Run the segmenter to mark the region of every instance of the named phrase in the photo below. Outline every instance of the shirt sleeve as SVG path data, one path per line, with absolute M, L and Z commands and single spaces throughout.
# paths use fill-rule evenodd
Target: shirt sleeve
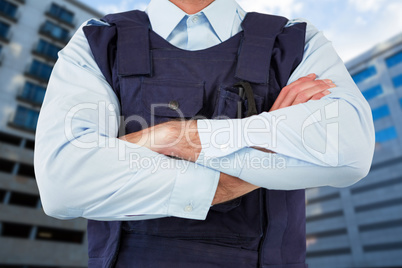
M 370 107 L 353 81 L 343 63 L 328 40 L 314 27 L 308 22 L 307 27 L 305 49 L 302 61 L 290 77 L 288 84 L 311 73 L 315 73 L 320 78 L 332 79 L 338 87 L 330 89 L 331 93 L 320 100 L 315 100 L 270 112 L 265 112 L 245 119 L 213 120 L 198 120 L 198 126 L 202 147 L 201 153 L 197 163 L 212 167 L 212 160 L 217 170 L 237 176 L 247 181 L 266 188 L 288 190 L 328 185 L 335 186 L 347 186 L 366 176 L 370 167 L 374 150 L 374 129 Z M 268 156 L 285 160 L 285 168 L 279 169 L 265 167 L 261 164 L 250 168 L 249 161 Z M 236 154 L 239 165 L 229 170 L 216 163 L 234 161 Z M 257 147 L 264 148 L 277 153 L 276 155 L 261 152 L 249 147 Z M 288 24 L 301 22 L 297 19 Z
M 54 67 L 40 114 L 37 127 L 34 161 L 35 172 L 44 210 L 48 215 L 62 219 L 81 217 L 97 220 L 139 220 L 170 216 L 202 220 L 206 217 L 214 196 L 219 178 L 219 172 L 197 164 L 170 158 L 139 146 L 117 139 L 120 119 L 120 107 L 116 96 L 110 86 L 106 81 L 94 60 L 81 26 L 69 43 L 59 54 L 59 58 Z

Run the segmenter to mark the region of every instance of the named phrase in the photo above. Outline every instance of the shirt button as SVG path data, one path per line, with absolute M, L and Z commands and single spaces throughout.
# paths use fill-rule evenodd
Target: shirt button
M 193 211 L 193 207 L 191 205 L 187 205 L 184 209 L 185 212 L 192 212 Z
M 193 23 L 197 23 L 199 19 L 199 17 L 197 16 L 193 16 L 192 21 Z
M 178 110 L 179 108 L 179 103 L 177 101 L 173 100 L 169 102 L 168 107 L 172 110 Z

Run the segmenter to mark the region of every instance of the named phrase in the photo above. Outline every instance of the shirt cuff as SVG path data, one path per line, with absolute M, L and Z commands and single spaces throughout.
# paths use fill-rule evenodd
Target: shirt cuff
M 213 120 L 204 119 L 202 120 L 197 120 L 197 126 L 202 149 L 196 163 L 200 164 L 204 163 L 208 161 L 212 158 L 222 157 L 230 154 L 242 148 L 243 148 L 243 136 L 242 132 L 241 119 Z
M 171 195 L 168 211 L 168 215 L 176 217 L 200 220 L 205 220 L 210 208 L 219 182 L 220 172 L 211 169 L 203 166 L 188 162 L 190 164 L 184 169 L 179 169 L 178 171 L 175 185 Z
M 242 119 L 209 120 L 205 119 L 201 120 L 197 120 L 197 125 L 202 149 L 196 163 L 200 164 L 208 161 L 212 158 L 217 158 L 229 155 L 243 148 L 252 146 L 270 149 L 273 147 L 270 143 L 272 135 L 271 131 L 272 119 L 270 113 L 264 113 Z

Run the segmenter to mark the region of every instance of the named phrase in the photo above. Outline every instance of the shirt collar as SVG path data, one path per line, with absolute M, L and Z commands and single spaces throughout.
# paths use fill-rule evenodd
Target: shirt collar
M 166 39 L 184 17 L 186 13 L 168 0 L 151 0 L 146 10 L 150 20 L 153 30 L 161 36 Z M 237 10 L 239 7 L 235 0 L 216 0 L 201 11 L 205 14 L 213 29 L 221 40 L 227 40 L 231 35 L 233 25 L 233 21 Z
M 146 10 L 153 30 L 166 40 L 167 38 L 186 14 L 185 12 L 171 2 L 167 0 L 151 0 Z
M 213 29 L 220 39 L 222 41 L 226 40 L 231 37 L 234 19 L 236 14 L 237 9 L 241 7 L 233 0 L 216 0 L 213 2 L 203 10 L 204 14 L 208 19 Z

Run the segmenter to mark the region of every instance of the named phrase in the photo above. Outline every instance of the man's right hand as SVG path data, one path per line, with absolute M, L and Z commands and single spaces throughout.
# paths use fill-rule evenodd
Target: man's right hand
M 310 75 L 303 77 L 283 88 L 270 110 L 270 112 L 283 108 L 302 103 L 304 103 L 310 100 L 318 100 L 331 93 L 328 89 L 336 87 L 336 86 L 330 79 L 316 80 L 316 74 L 310 74 Z M 246 194 L 259 188 L 259 187 L 244 181 L 236 177 L 231 176 L 221 172 L 217 189 L 212 204 L 213 205 L 226 202 Z M 275 153 L 263 148 L 253 147 L 253 148 L 270 153 Z
M 236 177 L 231 176 L 221 172 L 218 185 L 212 204 L 214 205 L 232 200 L 236 198 L 244 195 L 259 188 L 259 187 L 244 181 Z

